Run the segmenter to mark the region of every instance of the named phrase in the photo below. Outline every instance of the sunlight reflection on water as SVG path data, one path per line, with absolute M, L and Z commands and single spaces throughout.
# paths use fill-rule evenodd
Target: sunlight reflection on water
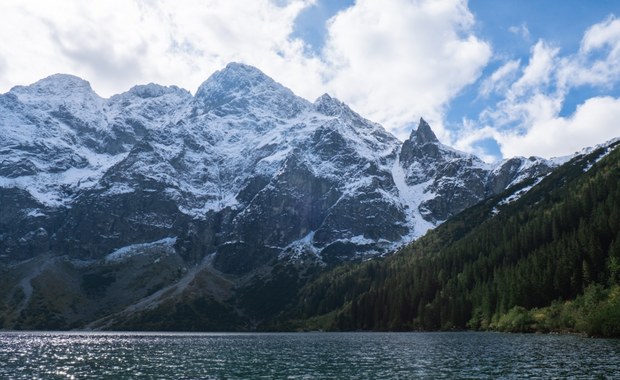
M 288 378 L 293 379 L 429 378 L 436 379 L 477 378 L 620 378 L 620 341 L 589 339 L 573 336 L 543 335 L 514 335 L 490 333 L 316 333 L 290 334 L 195 334 L 173 333 L 106 333 L 0 332 L 0 379 L 91 379 L 95 378 L 208 379 Z

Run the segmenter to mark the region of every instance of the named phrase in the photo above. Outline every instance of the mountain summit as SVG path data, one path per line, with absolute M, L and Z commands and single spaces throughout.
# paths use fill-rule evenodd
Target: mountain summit
M 304 109 L 310 107 L 309 102 L 295 95 L 292 91 L 278 83 L 258 69 L 254 67 L 238 63 L 230 63 L 222 70 L 216 72 L 199 87 L 196 93 L 196 102 L 204 107 L 206 111 L 222 116 L 232 113 L 257 115 L 267 107 L 270 114 L 285 118 L 290 118 L 297 115 Z
M 212 97 L 212 94 L 227 95 L 251 95 L 254 89 L 277 91 L 286 91 L 286 89 L 258 69 L 254 67 L 238 63 L 229 63 L 225 68 L 212 74 L 198 89 L 196 93 L 196 98 Z
M 67 74 L 55 74 L 38 81 L 30 86 L 16 86 L 10 91 L 18 96 L 28 94 L 33 95 L 37 95 L 40 97 L 45 97 L 49 100 L 50 97 L 57 96 L 67 96 L 74 92 L 85 93 L 93 92 L 90 83 L 76 76 Z
M 414 141 L 415 139 L 416 144 L 420 145 L 428 143 L 437 143 L 438 139 L 432 130 L 429 124 L 422 118 L 420 118 L 419 124 L 416 130 L 412 132 L 410 140 Z

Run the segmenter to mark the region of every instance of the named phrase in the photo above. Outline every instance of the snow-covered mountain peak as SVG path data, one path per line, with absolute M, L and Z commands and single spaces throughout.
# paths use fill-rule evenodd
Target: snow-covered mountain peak
M 16 86 L 12 88 L 10 92 L 16 95 L 22 102 L 27 103 L 33 100 L 43 98 L 47 100 L 51 97 L 59 97 L 64 98 L 87 95 L 90 97 L 98 97 L 91 88 L 90 83 L 76 76 L 67 74 L 55 74 L 40 80 L 29 86 Z
M 206 112 L 211 112 L 219 116 L 227 114 L 254 114 L 254 116 L 264 116 L 255 114 L 260 113 L 259 109 L 266 109 L 273 110 L 275 116 L 289 118 L 295 117 L 302 111 L 310 108 L 311 104 L 303 98 L 297 96 L 290 90 L 266 75 L 258 69 L 248 65 L 237 63 L 230 63 L 222 70 L 216 72 L 207 79 L 198 89 L 195 96 L 195 103 Z
M 236 63 L 230 63 L 223 69 L 215 72 L 204 82 L 200 86 L 197 91 L 195 97 L 207 100 L 220 97 L 227 94 L 243 95 L 251 93 L 256 88 L 263 91 L 269 89 L 285 89 L 272 79 L 256 68 L 244 64 Z
M 16 86 L 11 89 L 9 93 L 15 95 L 21 103 L 31 107 L 32 110 L 62 114 L 69 113 L 76 117 L 87 120 L 92 124 L 101 125 L 101 110 L 105 101 L 95 93 L 88 82 L 76 76 L 65 74 L 55 74 L 38 81 L 28 86 Z
M 317 111 L 327 116 L 337 116 L 341 114 L 345 110 L 349 110 L 349 107 L 337 99 L 330 96 L 330 95 L 326 93 L 317 98 L 313 105 Z
M 321 114 L 332 118 L 336 118 L 340 120 L 342 125 L 349 129 L 355 130 L 355 134 L 370 134 L 374 136 L 369 139 L 393 143 L 398 141 L 395 137 L 388 132 L 380 125 L 371 121 L 366 119 L 353 110 L 346 104 L 338 99 L 332 97 L 326 93 L 316 99 L 313 105 L 315 110 Z
M 230 63 L 223 69 L 215 72 L 204 82 L 200 86 L 197 91 L 195 97 L 207 100 L 227 95 L 232 95 L 236 97 L 251 96 L 256 93 L 267 92 L 284 92 L 292 95 L 292 91 L 286 88 L 269 77 L 257 68 L 243 64 L 237 63 Z

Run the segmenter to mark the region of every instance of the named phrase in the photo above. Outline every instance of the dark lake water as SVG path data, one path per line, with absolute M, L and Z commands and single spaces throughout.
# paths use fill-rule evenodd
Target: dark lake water
M 550 378 L 620 379 L 620 340 L 603 340 L 561 335 L 519 335 L 466 332 L 444 333 L 311 333 L 289 334 L 179 334 L 157 333 L 104 333 L 6 332 L 0 334 L 0 379 L 262 379 L 502 379 Z

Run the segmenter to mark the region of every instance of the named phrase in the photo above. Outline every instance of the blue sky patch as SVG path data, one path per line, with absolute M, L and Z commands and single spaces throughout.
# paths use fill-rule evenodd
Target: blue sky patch
M 316 3 L 303 10 L 298 16 L 295 21 L 295 25 L 292 37 L 299 38 L 304 41 L 309 49 L 310 53 L 318 55 L 324 46 L 326 40 L 327 34 L 326 24 L 328 20 L 339 12 L 353 5 L 355 0 L 335 0 L 331 1 L 325 0 L 318 0 Z

